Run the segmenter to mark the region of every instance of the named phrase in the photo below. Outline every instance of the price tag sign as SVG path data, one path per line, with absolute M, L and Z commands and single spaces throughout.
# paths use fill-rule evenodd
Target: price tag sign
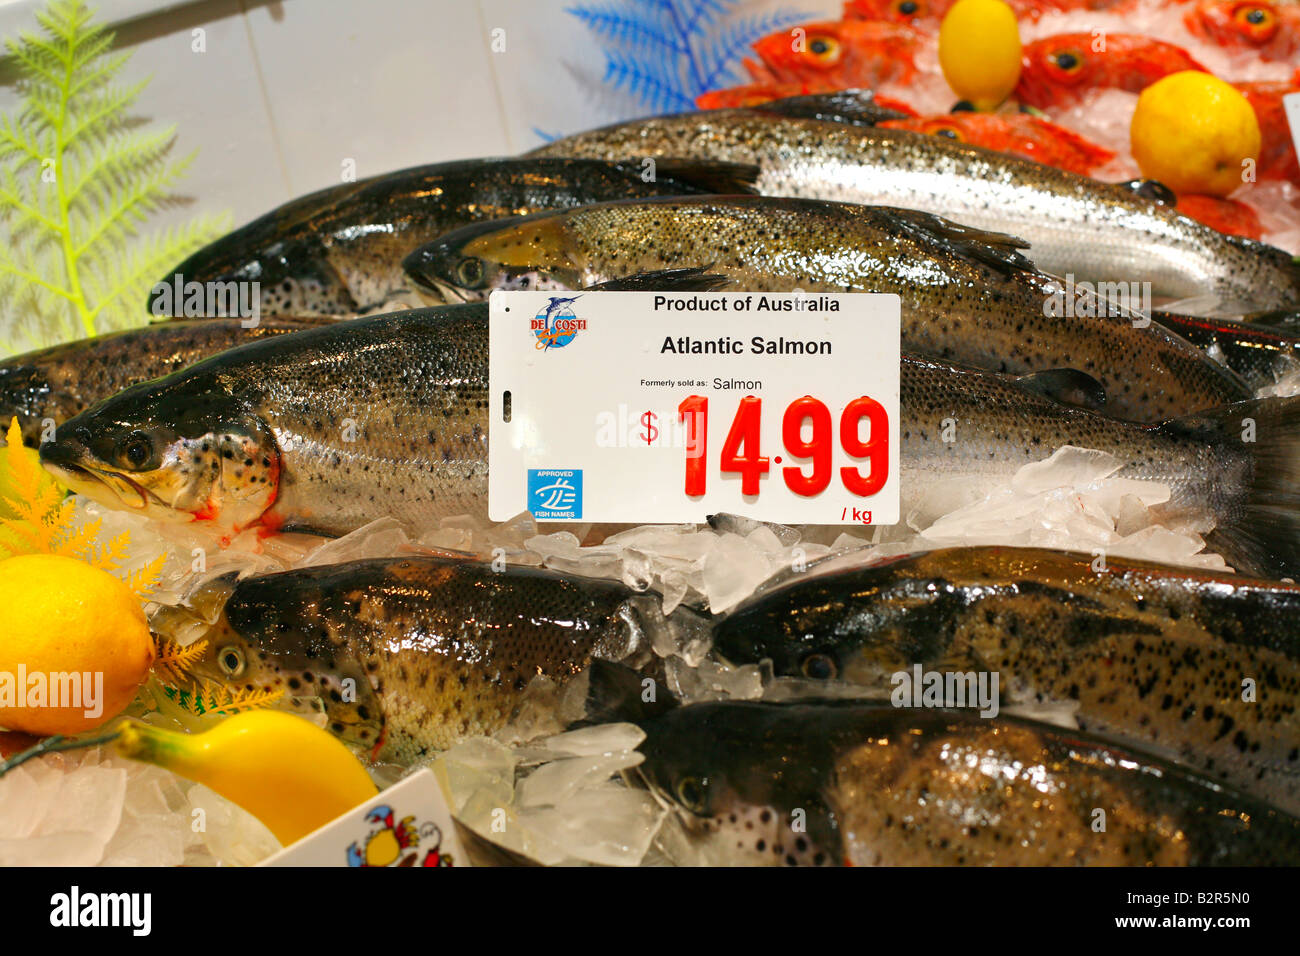
M 898 522 L 900 298 L 883 294 L 578 292 L 494 292 L 490 299 L 489 514 L 500 521 L 528 509 L 541 521 L 636 523 L 700 522 L 711 513 L 729 512 L 787 524 L 892 524 Z

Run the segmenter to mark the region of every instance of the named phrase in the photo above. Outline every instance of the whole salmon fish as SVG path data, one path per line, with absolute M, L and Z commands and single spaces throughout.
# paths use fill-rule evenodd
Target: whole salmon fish
M 259 282 L 261 315 L 352 316 L 375 308 L 406 291 L 399 262 L 405 253 L 444 232 L 470 222 L 613 199 L 748 190 L 753 170 L 710 163 L 662 161 L 649 177 L 638 159 L 623 166 L 601 162 L 519 159 L 466 160 L 409 168 L 321 190 L 285 204 L 202 248 L 176 267 L 162 282 L 170 286 L 178 274 L 187 282 Z M 161 292 L 151 298 L 150 308 L 160 301 Z
M 870 566 L 818 575 L 816 566 L 734 608 L 715 628 L 714 651 L 736 665 L 770 658 L 777 675 L 849 682 L 888 696 L 897 684 L 896 676 L 920 664 L 925 671 L 998 674 L 1003 708 L 1019 704 L 1065 707 L 1084 731 L 1174 759 L 1292 814 L 1300 814 L 1300 720 L 1293 705 L 1300 691 L 1300 589 L 1296 585 L 1119 559 L 1036 549 L 960 547 L 889 560 Z
M 579 134 L 543 146 L 532 155 L 577 156 L 625 160 L 649 156 L 687 156 L 759 166 L 758 191 L 763 194 L 905 207 L 924 210 L 969 226 L 1016 236 L 1029 242 L 1028 255 L 1045 272 L 1091 282 L 1147 282 L 1153 296 L 1178 300 L 1212 294 L 1223 308 L 1243 312 L 1292 309 L 1300 298 L 1300 266 L 1289 253 L 1260 243 L 1224 235 L 1178 213 L 1157 191 L 1107 184 L 1017 157 L 946 139 L 906 131 L 830 123 L 754 110 L 717 110 L 636 120 Z
M 578 577 L 535 568 L 509 567 L 499 570 L 475 561 L 413 556 L 348 562 L 210 584 L 201 595 L 204 601 L 220 600 L 220 613 L 201 638 L 207 642 L 202 659 L 190 669 L 196 678 L 235 688 L 282 692 L 287 705 L 318 699 L 333 733 L 376 759 L 410 764 L 429 751 L 445 749 L 465 737 L 495 733 L 509 722 L 521 704 L 530 681 L 539 676 L 561 684 L 581 672 L 595 656 L 624 662 L 647 656 L 656 631 L 669 625 L 656 595 L 637 594 L 619 582 Z M 678 626 L 692 626 L 693 612 L 679 608 L 671 618 Z M 166 631 L 168 614 L 154 627 Z
M 41 445 L 41 462 L 71 488 L 112 507 L 172 520 L 199 521 L 227 536 L 252 525 L 345 533 L 386 514 L 422 527 L 443 516 L 487 511 L 487 305 L 474 303 L 351 320 L 240 346 L 159 380 L 129 388 L 58 427 L 55 441 Z M 1052 373 L 1020 379 L 905 354 L 901 366 L 901 486 L 903 514 L 953 480 L 991 490 L 1003 487 L 1022 465 L 1044 459 L 1064 444 L 1103 450 L 1126 463 L 1119 476 L 1159 481 L 1171 489 L 1160 516 L 1216 528 L 1207 540 L 1237 567 L 1269 574 L 1300 574 L 1300 414 L 1300 398 L 1244 402 L 1157 425 L 1129 424 L 1056 401 L 1043 393 L 1097 387 L 1082 373 Z M 948 422 L 957 440 L 944 440 Z
M 597 204 L 569 211 L 475 225 L 446 235 L 412 253 L 405 262 L 412 285 L 430 291 L 434 300 L 483 298 L 493 289 L 528 288 L 575 289 L 673 265 L 705 268 L 731 278 L 737 291 L 861 291 L 899 294 L 902 301 L 902 346 L 912 351 L 1016 374 L 1071 367 L 1094 377 L 1105 390 L 1104 411 L 1129 420 L 1152 422 L 1250 397 L 1244 384 L 1193 346 L 1128 313 L 1108 314 L 1091 300 L 1065 301 L 1066 292 L 1017 253 L 1020 240 L 966 228 L 913 210 L 766 197 L 714 197 Z
M 644 730 L 643 762 L 633 773 L 672 807 L 685 833 L 690 862 L 718 865 L 1066 865 L 1123 866 L 1296 865 L 1300 860 L 1300 820 L 1167 762 L 1110 744 L 1091 736 L 1005 716 L 989 721 L 969 712 L 838 701 L 719 701 L 680 706 L 662 689 L 651 703 L 643 700 L 641 674 L 597 660 L 590 671 L 590 711 L 595 721 L 633 721 Z

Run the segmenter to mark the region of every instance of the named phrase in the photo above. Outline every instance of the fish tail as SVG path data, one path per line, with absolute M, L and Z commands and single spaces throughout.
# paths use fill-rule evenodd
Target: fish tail
M 1157 427 L 1166 434 L 1189 437 L 1221 449 L 1239 448 L 1246 451 L 1244 472 L 1245 494 L 1232 503 L 1222 502 L 1216 509 L 1221 516 L 1218 526 L 1206 536 L 1207 544 L 1225 558 L 1237 571 L 1261 576 L 1300 578 L 1300 396 L 1240 402 L 1184 419 L 1177 419 Z M 1222 472 L 1213 476 L 1216 494 L 1230 495 L 1225 487 L 1233 478 Z

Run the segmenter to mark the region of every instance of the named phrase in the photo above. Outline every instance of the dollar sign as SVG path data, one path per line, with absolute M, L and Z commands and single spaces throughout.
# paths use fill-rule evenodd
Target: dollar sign
M 649 445 L 659 436 L 659 430 L 654 423 L 657 421 L 657 416 L 653 412 L 647 411 L 642 415 L 640 420 L 645 429 L 640 437 Z

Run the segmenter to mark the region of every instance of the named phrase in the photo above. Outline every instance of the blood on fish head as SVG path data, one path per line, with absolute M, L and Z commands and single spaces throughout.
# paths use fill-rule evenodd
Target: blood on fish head
M 577 262 L 564 225 L 563 214 L 542 214 L 476 224 L 453 231 L 411 253 L 402 263 L 411 284 L 424 296 L 432 300 L 447 302 L 484 300 L 494 290 L 569 290 L 583 287 L 581 264 Z
M 278 497 L 281 452 L 269 428 L 255 413 L 220 392 L 162 387 L 151 381 L 127 389 L 58 426 L 53 440 L 40 445 L 41 463 L 73 490 L 112 508 L 136 511 L 155 519 L 206 522 L 215 532 L 228 536 L 258 522 Z

